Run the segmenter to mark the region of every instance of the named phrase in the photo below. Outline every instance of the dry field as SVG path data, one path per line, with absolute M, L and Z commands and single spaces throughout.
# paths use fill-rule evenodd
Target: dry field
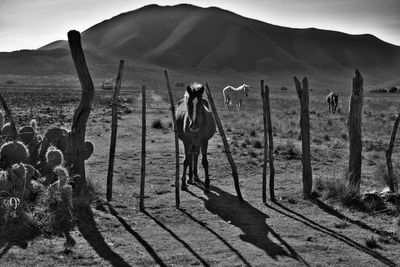
M 181 192 L 181 209 L 176 209 L 174 195 L 175 156 L 171 118 L 165 86 L 160 72 L 158 78 L 143 80 L 143 84 L 148 84 L 147 140 L 145 212 L 140 212 L 138 206 L 140 177 L 141 107 L 140 84 L 128 82 L 122 92 L 114 177 L 113 201 L 109 204 L 104 200 L 109 150 L 111 111 L 109 106 L 112 92 L 96 89 L 93 107 L 87 127 L 87 138 L 95 144 L 95 152 L 86 164 L 88 179 L 97 193 L 90 210 L 77 214 L 77 224 L 71 234 L 76 243 L 72 249 L 65 249 L 63 237 L 39 236 L 26 242 L 8 243 L 0 242 L 0 266 L 155 266 L 186 266 L 190 265 L 225 266 L 399 266 L 400 241 L 390 233 L 400 234 L 397 212 L 393 209 L 365 211 L 344 205 L 334 196 L 321 192 L 320 197 L 312 201 L 302 201 L 301 166 L 301 148 L 299 120 L 299 105 L 293 85 L 286 92 L 274 87 L 271 93 L 272 122 L 274 135 L 277 203 L 263 204 L 261 200 L 261 182 L 263 158 L 263 131 L 259 81 L 253 80 L 251 92 L 242 112 L 219 112 L 238 169 L 241 188 L 245 203 L 241 205 L 236 198 L 230 168 L 223 150 L 222 142 L 218 133 L 210 140 L 209 151 L 211 193 L 204 195 L 201 184 L 189 186 L 188 191 Z M 311 138 L 313 176 L 320 184 L 343 184 L 348 160 L 348 134 L 346 125 L 350 87 L 339 90 L 339 112 L 333 116 L 328 114 L 325 98 L 326 90 L 313 90 L 310 94 Z M 41 133 L 52 126 L 70 127 L 73 110 L 79 101 L 81 93 L 74 82 L 66 82 L 52 86 L 26 86 L 22 85 L 4 86 L 1 92 L 11 108 L 18 125 L 26 125 L 32 117 L 36 119 Z M 385 161 L 385 152 L 400 101 L 396 95 L 369 94 L 365 92 L 363 124 L 363 157 L 362 191 L 384 189 L 382 165 Z M 222 88 L 227 84 L 215 74 L 208 79 L 216 103 L 222 108 Z M 191 81 L 192 77 L 180 79 L 176 73 L 171 79 L 172 84 Z M 176 100 L 183 95 L 185 88 L 173 88 Z M 394 161 L 396 166 L 400 155 L 395 147 Z M 200 180 L 205 176 L 200 165 Z M 182 162 L 183 148 L 180 144 Z

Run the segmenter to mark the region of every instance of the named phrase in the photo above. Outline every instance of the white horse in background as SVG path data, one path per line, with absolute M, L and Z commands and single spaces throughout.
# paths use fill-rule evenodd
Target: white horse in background
M 224 103 L 224 107 L 229 110 L 229 105 L 236 105 L 238 112 L 241 108 L 241 105 L 244 98 L 248 96 L 248 94 L 250 86 L 245 84 L 243 84 L 237 88 L 231 87 L 233 86 L 228 86 L 223 89 Z

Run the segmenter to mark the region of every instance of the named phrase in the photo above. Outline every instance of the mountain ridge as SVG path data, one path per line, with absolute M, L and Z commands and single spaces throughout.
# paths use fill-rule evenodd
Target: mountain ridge
M 354 35 L 333 31 L 313 28 L 299 29 L 274 25 L 258 20 L 245 17 L 217 7 L 202 8 L 186 4 L 171 6 L 161 6 L 153 4 L 123 13 L 93 25 L 81 34 L 83 47 L 90 61 L 98 62 L 123 58 L 127 62 L 143 63 L 165 68 L 191 70 L 211 70 L 220 71 L 229 69 L 240 72 L 277 73 L 307 72 L 338 75 L 358 68 L 377 76 L 381 81 L 392 79 L 400 72 L 400 47 L 383 41 L 371 34 Z M 60 51 L 69 49 L 67 41 L 58 40 L 30 52 L 35 57 L 40 58 L 43 51 L 58 51 L 62 58 L 66 53 Z M 55 65 L 58 59 L 46 53 L 48 68 L 53 60 Z M 5 69 L 0 62 L 0 73 Z M 6 56 L 0 53 L 0 60 Z

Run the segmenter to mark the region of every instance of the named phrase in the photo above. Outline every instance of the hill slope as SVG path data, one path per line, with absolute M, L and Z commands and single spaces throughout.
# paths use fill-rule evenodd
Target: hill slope
M 155 5 L 150 5 L 134 11 L 124 13 L 95 25 L 82 33 L 82 40 L 85 51 L 89 51 L 89 60 L 97 61 L 124 58 L 129 65 L 130 62 L 152 64 L 163 67 L 178 69 L 222 70 L 231 69 L 241 72 L 246 71 L 254 71 L 262 73 L 291 73 L 295 72 L 308 73 L 327 73 L 331 75 L 339 75 L 353 71 L 358 68 L 384 80 L 393 79 L 400 71 L 400 47 L 386 43 L 371 35 L 350 35 L 338 32 L 313 29 L 295 29 L 277 26 L 254 20 L 217 8 L 201 8 L 189 5 L 182 5 L 162 7 Z M 45 64 L 35 60 L 31 61 L 31 57 L 46 58 L 45 62 L 49 65 L 60 66 L 60 60 L 66 61 L 68 46 L 67 41 L 56 41 L 35 51 L 31 51 L 32 56 L 24 63 L 29 66 L 32 61 L 38 68 Z M 8 66 L 16 64 L 19 60 L 11 61 L 15 56 L 2 53 L 0 57 L 1 62 L 8 56 Z M 60 55 L 50 58 L 47 53 Z M 1 73 L 6 70 L 0 66 Z M 71 68 L 70 64 L 65 68 Z

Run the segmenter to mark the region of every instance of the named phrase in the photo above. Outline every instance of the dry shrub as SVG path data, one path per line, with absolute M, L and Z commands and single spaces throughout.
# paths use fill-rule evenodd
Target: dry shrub
M 342 141 L 339 139 L 335 138 L 335 139 L 332 145 L 332 148 L 337 149 L 341 149 L 346 148 L 346 143 Z
M 164 127 L 160 119 L 156 119 L 152 121 L 151 127 L 155 129 L 163 129 Z
M 380 161 L 376 162 L 376 167 L 374 175 L 375 179 L 378 180 L 382 181 L 385 186 L 389 186 L 389 180 L 386 162 L 384 161 Z M 398 164 L 394 164 L 393 169 L 394 174 L 393 172 L 394 177 L 397 181 L 398 184 L 400 181 L 399 176 L 400 178 L 400 165 L 397 163 Z
M 301 154 L 302 154 L 299 148 L 297 148 L 293 141 L 289 140 L 284 144 L 280 144 L 275 147 L 274 152 L 274 153 L 282 156 L 287 160 L 295 159 L 296 160 L 301 159 Z
M 347 188 L 347 185 L 345 180 L 339 179 L 324 179 L 319 177 L 314 180 L 314 189 L 321 194 L 324 198 L 336 200 L 344 200 L 347 196 L 349 192 Z
M 263 148 L 263 145 L 261 141 L 257 140 L 255 140 L 253 144 L 253 147 L 257 149 L 259 149 Z
M 371 236 L 367 238 L 366 237 L 365 242 L 366 246 L 371 249 L 375 249 L 380 248 L 379 243 L 378 245 L 378 240 L 373 236 Z
M 340 222 L 336 222 L 334 223 L 334 227 L 340 229 L 344 229 L 350 226 L 350 222 L 349 224 L 348 220 L 341 220 Z

